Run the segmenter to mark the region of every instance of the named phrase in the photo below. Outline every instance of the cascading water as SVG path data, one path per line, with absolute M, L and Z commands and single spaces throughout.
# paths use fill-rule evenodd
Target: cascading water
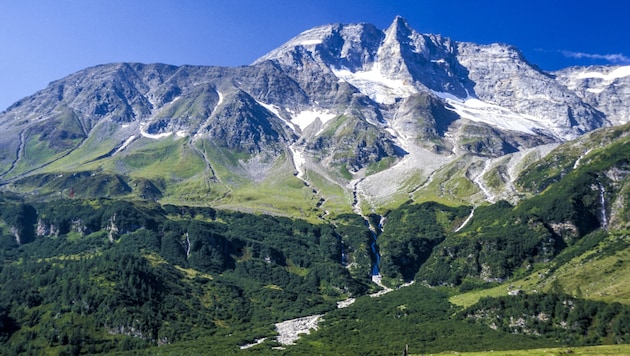
M 360 215 L 369 229 L 371 235 L 370 248 L 372 259 L 371 275 L 373 281 L 380 284 L 380 272 L 379 268 L 381 255 L 380 257 L 379 248 L 377 244 L 377 240 L 379 233 L 382 229 L 384 218 L 380 216 L 379 226 L 375 228 L 367 217 L 363 213 L 361 209 L 360 195 L 358 192 L 358 185 L 361 181 L 360 179 L 353 184 L 353 209 L 357 215 Z
M 378 247 L 377 242 L 378 235 L 383 232 L 385 220 L 385 217 L 379 215 L 379 221 L 378 226 L 375 230 L 368 222 L 372 236 L 371 250 L 374 257 L 374 263 L 372 267 L 372 276 L 380 276 L 380 268 L 379 270 L 380 262 L 380 252 Z
M 600 216 L 602 228 L 606 230 L 608 222 L 607 221 L 606 206 L 605 193 L 605 189 L 602 183 L 598 181 L 599 190 L 600 202 Z
M 377 243 L 376 245 L 377 239 L 377 233 L 371 229 L 370 230 L 372 236 L 372 240 L 370 246 L 372 253 L 373 259 L 373 263 L 371 271 L 372 276 L 376 276 L 380 275 L 379 267 L 380 261 L 380 252 L 379 254 Z

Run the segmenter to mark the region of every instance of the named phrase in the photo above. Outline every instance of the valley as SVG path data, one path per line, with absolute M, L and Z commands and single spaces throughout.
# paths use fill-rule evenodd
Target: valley
M 604 344 L 603 349 L 618 350 L 630 342 L 630 293 L 628 279 L 630 252 L 630 116 L 630 71 L 625 66 L 602 66 L 545 72 L 527 61 L 514 46 L 499 44 L 482 45 L 416 32 L 399 16 L 383 31 L 370 24 L 332 24 L 309 29 L 247 66 L 229 67 L 128 63 L 105 64 L 77 71 L 0 112 L 0 301 L 0 354 L 314 354 L 337 355 L 400 353 L 407 344 L 412 354 L 517 350 L 572 349 Z

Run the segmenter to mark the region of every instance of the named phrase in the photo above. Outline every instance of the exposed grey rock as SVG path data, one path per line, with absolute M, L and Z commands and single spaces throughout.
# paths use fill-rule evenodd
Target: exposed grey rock
M 541 145 L 570 139 L 601 127 L 630 121 L 630 71 L 625 67 L 574 68 L 547 74 L 526 60 L 516 48 L 501 44 L 482 45 L 455 41 L 444 36 L 417 33 L 399 16 L 384 31 L 369 24 L 331 24 L 307 30 L 249 65 L 240 67 L 178 66 L 159 64 L 117 63 L 88 68 L 51 83 L 48 87 L 12 105 L 0 115 L 0 185 L 40 173 L 41 169 L 79 150 L 89 163 L 139 151 L 151 140 L 173 139 L 204 160 L 214 183 L 220 180 L 213 168 L 214 161 L 200 147 L 212 147 L 232 153 L 238 158 L 220 159 L 235 174 L 258 182 L 274 167 L 284 167 L 283 162 L 293 162 L 292 172 L 303 172 L 306 167 L 344 187 L 351 179 L 345 172 L 365 178 L 369 167 L 401 170 L 384 176 L 397 178 L 396 186 L 416 173 L 428 178 L 435 170 L 464 155 L 496 157 Z M 116 161 L 117 174 L 128 174 L 133 167 Z M 153 198 L 162 196 L 155 186 L 147 191 Z M 38 155 L 26 154 L 35 147 L 41 148 Z M 376 184 L 364 179 L 361 184 Z
M 560 139 L 570 139 L 589 131 L 606 125 L 607 121 L 603 114 L 584 102 L 574 93 L 568 90 L 555 80 L 553 76 L 543 72 L 529 63 L 516 48 L 502 44 L 482 45 L 467 43 L 459 43 L 457 58 L 469 71 L 469 77 L 474 83 L 474 92 L 469 94 L 475 95 L 481 99 L 513 110 L 518 113 L 530 115 L 542 120 Z
M 552 73 L 556 76 L 556 80 L 570 90 L 574 92 L 585 102 L 596 108 L 605 114 L 607 119 L 612 123 L 616 125 L 630 122 L 630 105 L 627 104 L 630 100 L 630 66 L 593 66 L 589 67 L 573 67 Z
M 322 315 L 315 315 L 289 320 L 275 324 L 278 334 L 277 341 L 283 345 L 293 345 L 299 338 L 299 334 L 309 334 L 311 330 L 316 329 Z

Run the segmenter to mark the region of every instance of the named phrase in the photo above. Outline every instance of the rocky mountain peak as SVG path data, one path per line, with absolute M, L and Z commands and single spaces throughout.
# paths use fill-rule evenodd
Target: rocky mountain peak
M 404 18 L 400 16 L 396 16 L 396 17 L 390 26 L 384 31 L 386 35 L 386 39 L 394 40 L 394 39 L 399 41 L 410 37 L 413 32 L 415 32 L 408 24 Z
M 443 36 L 416 32 L 400 15 L 384 30 L 367 23 L 325 25 L 304 31 L 248 66 L 238 68 L 125 63 L 103 65 L 79 71 L 20 101 L 0 114 L 0 159 L 0 185 L 52 167 L 79 167 L 84 163 L 125 174 L 151 164 L 145 153 L 157 158 L 164 152 L 180 152 L 178 159 L 193 157 L 205 164 L 204 172 L 189 170 L 190 180 L 209 172 L 241 172 L 234 176 L 263 177 L 262 168 L 280 176 L 289 171 L 305 181 L 309 171 L 317 173 L 326 184 L 370 191 L 375 201 L 408 188 L 402 182 L 423 181 L 437 170 L 470 155 L 482 160 L 570 139 L 600 127 L 627 121 L 630 69 L 596 68 L 546 73 L 528 62 L 516 48 L 501 44 L 462 43 Z M 237 179 L 217 179 L 210 183 L 232 184 Z M 35 156 L 26 153 L 43 148 L 48 151 Z M 170 144 L 177 149 L 162 149 Z M 382 180 L 389 182 L 383 190 Z

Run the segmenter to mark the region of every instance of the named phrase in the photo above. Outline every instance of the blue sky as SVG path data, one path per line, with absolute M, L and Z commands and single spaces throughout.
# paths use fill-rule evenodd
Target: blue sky
M 304 30 L 323 24 L 367 22 L 386 29 L 397 14 L 405 18 L 413 29 L 425 33 L 439 33 L 455 40 L 482 43 L 500 42 L 516 45 L 529 60 L 547 71 L 573 65 L 606 64 L 630 64 L 630 0 L 601 0 L 595 1 L 573 0 L 348 0 L 172 0 L 0 0 L 0 111 L 14 102 L 43 88 L 50 82 L 89 66 L 113 62 L 130 62 L 233 66 L 246 65 Z

